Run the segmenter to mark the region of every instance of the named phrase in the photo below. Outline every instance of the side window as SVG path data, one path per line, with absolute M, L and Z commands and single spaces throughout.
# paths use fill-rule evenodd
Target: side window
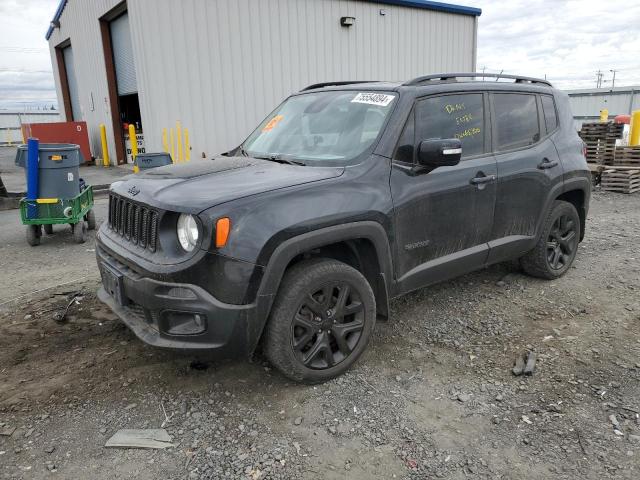
M 540 138 L 536 97 L 532 94 L 496 93 L 492 95 L 495 117 L 496 130 L 495 134 L 497 150 L 502 151 L 530 145 L 536 143 Z
M 415 141 L 414 136 L 414 127 L 415 121 L 414 113 L 413 109 L 408 118 L 400 137 L 393 160 L 401 162 L 413 164 L 414 160 L 414 145 Z
M 447 95 L 427 98 L 418 102 L 416 113 L 416 142 L 431 139 L 447 139 L 456 138 L 461 140 L 462 146 L 462 158 L 485 153 L 484 142 L 485 137 L 484 126 L 484 115 L 483 96 L 480 92 L 467 94 Z
M 542 107 L 546 126 L 546 132 L 551 133 L 557 128 L 558 122 L 554 100 L 552 96 L 542 95 L 541 98 L 542 103 Z

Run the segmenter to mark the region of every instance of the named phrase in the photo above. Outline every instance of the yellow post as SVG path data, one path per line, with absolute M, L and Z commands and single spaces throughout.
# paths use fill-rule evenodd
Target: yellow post
M 176 163 L 175 150 L 174 131 L 173 127 L 170 130 L 170 149 L 172 161 L 174 163 Z
M 162 139 L 163 151 L 166 153 L 170 152 L 169 151 L 169 149 L 167 137 L 167 129 L 165 128 L 163 128 L 162 133 Z
M 110 166 L 110 162 L 107 142 L 106 133 L 106 127 L 104 124 L 100 124 L 100 134 L 102 150 L 103 166 L 106 167 Z
M 8 146 L 12 146 L 12 133 L 10 128 L 7 128 L 7 140 Z
M 137 139 L 135 127 L 133 124 L 129 124 L 128 130 L 129 132 L 129 137 L 131 148 L 132 158 L 134 165 L 133 169 L 134 173 L 139 173 L 139 169 L 135 163 L 135 160 L 138 154 L 137 145 Z
M 178 162 L 183 162 L 184 160 L 183 152 L 182 135 L 182 131 L 181 126 L 179 121 L 176 121 L 176 133 L 177 137 L 176 138 L 177 148 Z
M 184 131 L 184 139 L 185 155 L 185 159 L 186 161 L 190 161 L 190 147 L 189 136 L 189 132 L 187 128 L 185 128 Z
M 609 113 L 608 109 L 603 109 L 601 110 L 600 111 L 600 122 L 606 122 L 608 121 Z
M 640 145 L 640 110 L 637 110 L 632 113 L 631 120 L 629 138 L 629 146 L 636 146 Z

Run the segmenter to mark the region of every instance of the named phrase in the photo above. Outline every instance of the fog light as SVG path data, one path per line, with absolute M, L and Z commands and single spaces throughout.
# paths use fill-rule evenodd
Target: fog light
M 203 314 L 186 312 L 164 311 L 162 315 L 164 320 L 164 325 L 166 329 L 166 333 L 172 335 L 193 335 L 203 333 L 206 329 L 206 318 Z

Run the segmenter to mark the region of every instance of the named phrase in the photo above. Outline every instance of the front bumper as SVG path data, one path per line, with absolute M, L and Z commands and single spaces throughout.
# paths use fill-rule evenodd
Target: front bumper
M 98 291 L 98 298 L 111 308 L 116 315 L 144 342 L 153 346 L 176 349 L 213 351 L 217 355 L 225 357 L 243 356 L 249 354 L 248 326 L 252 324 L 256 314 L 255 304 L 235 305 L 221 302 L 199 286 L 190 284 L 166 282 L 141 276 L 98 247 L 96 251 L 98 265 L 104 282 L 104 276 L 116 273 L 119 279 L 119 299 L 109 293 L 104 285 Z M 178 315 L 183 318 L 198 315 L 200 319 L 204 319 L 204 332 L 192 334 L 172 334 L 172 319 Z

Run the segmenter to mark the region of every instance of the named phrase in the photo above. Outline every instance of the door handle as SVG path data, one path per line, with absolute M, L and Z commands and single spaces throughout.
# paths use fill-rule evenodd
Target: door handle
M 552 168 L 558 165 L 558 161 L 551 161 L 547 158 L 545 157 L 540 164 L 538 164 L 537 168 L 543 170 Z
M 485 176 L 479 176 L 471 179 L 470 182 L 473 185 L 478 185 L 488 183 L 496 180 L 496 175 L 487 175 Z

